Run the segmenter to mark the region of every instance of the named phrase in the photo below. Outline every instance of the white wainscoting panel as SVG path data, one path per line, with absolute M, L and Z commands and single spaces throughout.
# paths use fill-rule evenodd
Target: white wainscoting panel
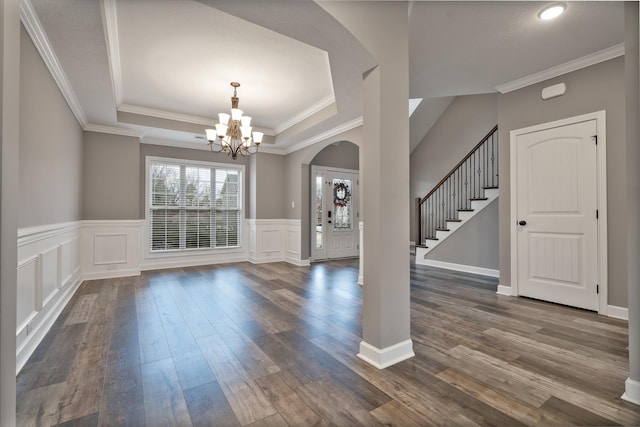
M 17 276 L 17 315 L 16 317 L 18 330 L 21 330 L 37 313 L 40 309 L 40 302 L 38 297 L 39 291 L 39 279 L 38 256 L 23 261 L 18 267 Z
M 123 233 L 121 234 L 94 234 L 94 248 L 93 252 L 94 256 L 94 264 L 97 265 L 120 264 L 126 264 L 128 261 L 127 251 L 128 245 L 128 233 Z
M 286 221 L 286 229 L 285 231 L 286 235 L 285 239 L 286 243 L 286 248 L 285 261 L 298 266 L 306 266 L 310 265 L 309 258 L 302 260 L 301 247 L 302 234 L 301 229 L 301 220 L 290 219 Z
M 129 276 L 140 274 L 142 240 L 144 220 L 129 220 L 91 221 L 83 221 L 82 234 L 82 262 L 84 279 L 94 279 Z
M 38 264 L 41 270 L 40 275 L 41 279 L 42 299 L 42 305 L 46 306 L 49 301 L 54 297 L 58 290 L 59 270 L 59 264 L 58 260 L 59 246 L 57 246 L 44 251 L 39 254 L 39 260 Z
M 81 265 L 79 259 L 81 228 L 81 222 L 72 222 L 25 228 L 18 230 L 17 247 L 18 251 L 17 280 L 17 325 L 16 336 L 17 360 L 16 373 L 21 369 L 68 302 L 81 282 Z
M 285 240 L 286 220 L 273 220 L 249 219 L 250 238 L 251 242 L 248 257 L 248 261 L 256 264 L 283 261 L 285 257 Z
M 248 258 L 251 263 L 267 263 L 272 262 L 285 261 L 298 266 L 308 266 L 310 261 L 301 259 L 301 220 L 271 219 L 267 220 L 255 219 L 249 219 L 249 223 L 250 237 L 249 254 Z

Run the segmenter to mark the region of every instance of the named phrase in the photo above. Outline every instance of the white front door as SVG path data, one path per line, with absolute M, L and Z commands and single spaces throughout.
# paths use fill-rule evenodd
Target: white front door
M 516 215 L 517 263 L 517 287 L 519 295 L 597 311 L 599 306 L 598 285 L 597 158 L 596 146 L 597 124 L 596 119 L 589 120 L 517 135 L 516 140 L 517 211 Z
M 314 260 L 354 257 L 359 256 L 358 202 L 359 188 L 358 175 L 357 171 L 334 169 L 329 169 L 314 167 L 312 171 L 312 192 L 313 196 L 312 229 L 312 240 Z

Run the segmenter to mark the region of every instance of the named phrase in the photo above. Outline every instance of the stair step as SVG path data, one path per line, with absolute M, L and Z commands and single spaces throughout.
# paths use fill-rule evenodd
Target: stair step
M 436 228 L 436 231 L 442 231 L 446 232 L 450 231 L 449 229 L 445 228 Z
M 468 200 L 473 201 L 485 201 L 489 199 L 487 198 L 471 198 Z
M 462 222 L 462 220 L 458 219 L 447 219 L 444 221 L 449 222 Z
M 418 245 L 414 246 L 417 248 L 421 248 L 428 249 L 428 246 L 422 245 Z
M 483 189 L 497 189 L 500 187 L 494 186 L 486 186 L 488 187 L 483 187 Z
M 440 239 L 433 237 L 435 238 L 426 238 L 425 240 L 439 241 L 438 240 Z
M 472 212 L 475 210 L 473 209 L 458 209 L 458 212 Z

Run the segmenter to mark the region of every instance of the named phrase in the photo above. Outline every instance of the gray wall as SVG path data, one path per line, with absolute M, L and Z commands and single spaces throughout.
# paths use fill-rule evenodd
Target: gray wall
M 229 156 L 222 153 L 213 153 L 208 150 L 193 149 L 147 144 L 139 144 L 138 186 L 140 196 L 138 201 L 139 211 L 139 218 L 144 220 L 145 214 L 145 201 L 144 197 L 145 193 L 145 164 L 147 156 L 200 161 L 220 163 L 227 163 L 231 166 L 240 165 L 245 165 L 245 172 L 243 177 L 244 183 L 244 205 L 243 207 L 246 219 L 248 217 L 250 208 L 249 201 L 249 186 L 250 178 L 249 158 L 239 156 L 235 161 Z
M 436 122 L 416 149 L 410 155 L 410 190 L 411 198 L 410 221 L 411 227 L 410 232 L 411 240 L 417 240 L 417 225 L 415 199 L 426 195 L 497 123 L 497 94 L 483 94 L 456 97 Z
M 441 243 L 428 254 L 427 259 L 496 270 L 499 270 L 499 223 L 498 218 L 499 204 L 497 199 L 491 202 L 487 207 L 461 226 L 458 230 Z
M 141 195 L 138 181 L 140 177 L 139 172 L 140 159 L 139 138 L 92 132 L 85 132 L 83 162 L 84 170 L 83 179 L 84 183 L 83 200 L 83 220 L 124 220 L 137 219 L 141 217 L 139 206 Z
M 250 157 L 250 176 L 251 176 L 249 217 L 256 219 L 283 219 L 285 216 L 285 157 L 280 155 L 263 153 L 259 153 Z
M 357 145 L 347 141 L 342 141 L 329 145 L 317 154 L 311 162 L 311 165 L 357 170 L 359 169 L 359 149 Z
M 626 165 L 624 59 L 620 57 L 503 95 L 498 95 L 498 111 L 500 166 L 500 283 L 506 286 L 510 286 L 510 187 L 508 179 L 510 172 L 509 162 L 510 154 L 509 131 L 606 109 L 607 148 L 608 246 L 608 288 L 609 304 L 623 307 L 627 307 L 627 276 Z M 543 102 L 540 95 L 543 88 L 563 81 L 567 87 L 566 95 Z
M 25 30 L 21 26 L 20 85 L 20 102 L 19 193 L 18 205 L 19 213 L 19 227 L 36 226 L 81 220 L 82 176 L 82 148 L 83 132 L 81 128 L 32 42 Z

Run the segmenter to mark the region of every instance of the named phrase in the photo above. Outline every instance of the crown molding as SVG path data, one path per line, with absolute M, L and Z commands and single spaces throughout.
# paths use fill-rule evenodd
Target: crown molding
M 66 101 L 80 125 L 85 128 L 87 124 L 87 120 L 86 115 L 81 106 L 56 55 L 31 3 L 29 0 L 21 0 L 20 5 L 20 19 L 52 76 Z
M 87 124 L 84 128 L 85 131 L 103 133 L 123 136 L 141 138 L 145 135 L 143 132 L 125 128 L 111 126 L 92 124 Z
M 141 137 L 140 143 L 144 144 L 164 146 L 182 148 L 210 151 L 205 139 L 200 142 L 192 141 L 171 140 L 149 137 Z
M 311 106 L 275 128 L 274 135 L 280 134 L 281 133 L 324 109 L 325 108 L 335 103 L 335 98 L 334 94 L 331 94 Z
M 519 89 L 571 72 L 612 59 L 624 55 L 624 44 L 623 43 L 604 49 L 582 57 L 539 72 L 495 87 L 497 91 L 503 94 Z
M 117 111 L 121 112 L 130 113 L 164 119 L 184 122 L 209 126 L 215 126 L 216 121 L 202 117 L 182 114 L 178 113 L 155 109 L 133 105 L 127 104 L 120 104 Z
M 302 141 L 289 147 L 284 150 L 284 154 L 290 154 L 297 151 L 310 146 L 347 131 L 363 125 L 363 117 L 359 117 L 350 121 L 321 133 L 315 136 Z
M 127 104 L 122 104 L 117 110 L 121 112 L 141 115 L 153 117 L 162 119 L 171 120 L 214 127 L 217 121 L 197 116 L 188 115 L 143 107 Z M 274 136 L 275 134 L 273 130 L 256 127 L 254 127 L 254 130 L 263 132 L 265 135 Z
M 143 144 L 155 145 L 172 147 L 210 151 L 209 147 L 205 139 L 200 142 L 193 141 L 167 140 L 158 138 L 144 137 L 139 141 Z M 259 147 L 259 153 L 263 153 L 283 155 L 286 154 L 283 149 L 272 147 L 264 144 Z
M 119 44 L 119 39 L 117 13 L 116 4 L 115 0 L 101 0 L 101 11 L 105 35 L 105 39 L 107 46 L 107 52 L 109 68 L 116 105 L 120 105 L 123 99 L 122 78 Z

